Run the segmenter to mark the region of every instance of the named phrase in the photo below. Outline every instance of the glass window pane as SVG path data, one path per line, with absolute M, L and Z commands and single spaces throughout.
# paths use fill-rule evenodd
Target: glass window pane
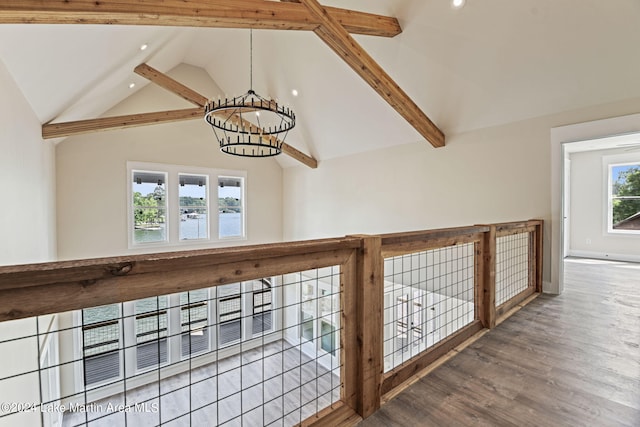
M 253 318 L 252 333 L 255 335 L 270 331 L 272 328 L 272 298 L 271 283 L 269 279 L 262 279 L 252 281 L 253 297 Z
M 168 296 L 162 296 L 158 297 L 151 297 L 135 301 L 135 324 L 136 340 L 137 344 L 136 351 L 137 369 L 143 369 L 167 362 L 167 356 Z
M 132 195 L 133 221 L 134 226 L 133 235 L 133 243 L 161 242 L 167 240 L 166 222 L 167 214 L 166 181 L 166 174 L 162 172 L 133 171 Z
M 180 293 L 181 317 L 182 347 L 182 355 L 186 356 L 209 350 L 209 340 L 208 317 L 209 308 L 208 293 L 207 288 L 194 291 Z
M 119 352 L 120 330 L 120 311 L 118 303 L 90 308 L 82 310 L 82 316 L 84 375 L 86 385 L 93 384 L 119 377 L 120 373 L 120 356 Z
M 321 348 L 325 351 L 333 355 L 335 355 L 336 348 L 335 343 L 335 327 L 331 324 L 325 321 L 321 321 Z
M 611 225 L 613 229 L 626 230 L 640 230 L 640 164 L 627 164 L 625 165 L 615 165 L 610 168 L 611 172 L 610 181 L 612 186 L 611 191 L 612 196 L 611 205 L 612 210 L 611 215 L 612 221 Z
M 193 175 L 179 174 L 179 190 L 180 230 L 180 240 L 195 239 L 205 239 L 209 237 L 209 225 L 208 193 L 207 176 L 201 175 Z
M 243 187 L 243 178 L 237 177 L 218 177 L 218 198 L 219 220 L 219 238 L 238 237 L 244 236 Z
M 301 337 L 309 341 L 313 341 L 314 332 L 313 334 L 314 316 L 304 311 L 301 311 Z
M 240 288 L 240 283 L 236 283 L 217 287 L 218 301 L 218 317 L 219 321 L 218 336 L 219 345 L 221 346 L 238 341 L 242 338 L 242 314 Z

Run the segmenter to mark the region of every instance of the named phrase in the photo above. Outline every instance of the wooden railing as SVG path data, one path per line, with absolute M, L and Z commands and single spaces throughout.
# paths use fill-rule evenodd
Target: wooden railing
M 408 379 L 484 328 L 492 328 L 513 308 L 542 289 L 542 220 L 533 220 L 516 223 L 483 225 L 448 229 L 379 235 L 361 235 L 342 238 L 216 249 L 0 267 L 0 322 L 140 299 L 332 266 L 340 266 L 340 373 L 342 384 L 340 401 L 306 419 L 301 425 L 336 425 L 352 423 L 375 412 L 385 394 L 398 389 Z M 466 309 L 465 315 L 451 321 L 443 309 L 442 319 L 446 324 L 439 328 L 414 325 L 412 337 L 429 341 L 419 353 L 385 372 L 385 311 L 394 310 L 385 306 L 385 282 L 390 283 L 402 276 L 385 272 L 385 265 L 412 256 L 417 260 L 441 257 L 439 269 L 456 261 L 455 276 L 464 276 L 464 296 L 458 296 L 443 288 L 447 296 L 441 299 L 442 307 L 454 300 L 459 304 L 455 310 Z M 500 237 L 522 235 L 517 255 L 520 268 L 519 281 L 525 278 L 526 285 L 496 307 L 496 276 L 505 277 L 497 266 Z M 448 287 L 450 272 L 429 276 L 427 264 L 424 278 L 420 277 L 422 266 L 406 273 L 406 277 L 417 276 L 416 282 L 394 284 L 421 291 L 420 295 L 437 294 L 432 288 L 438 281 Z M 464 253 L 464 259 L 455 261 L 456 251 L 455 247 Z

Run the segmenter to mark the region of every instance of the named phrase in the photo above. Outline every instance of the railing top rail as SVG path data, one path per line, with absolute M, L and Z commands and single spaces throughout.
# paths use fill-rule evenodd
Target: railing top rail
M 533 219 L 532 220 L 501 223 L 491 224 L 495 226 L 497 231 L 504 231 L 509 230 L 524 229 L 543 224 L 543 220 Z
M 339 238 L 192 251 L 152 254 L 0 267 L 0 321 L 10 320 L 85 308 L 192 290 L 340 264 L 349 258 L 362 245 L 361 238 Z
M 402 243 L 413 242 L 423 240 L 436 240 L 449 238 L 479 233 L 483 233 L 489 231 L 490 227 L 489 225 L 476 225 L 474 226 L 470 226 L 450 228 L 431 230 L 391 233 L 381 235 L 383 247 L 387 245 L 396 245 Z
M 350 237 L 313 240 L 208 249 L 157 253 L 64 261 L 4 266 L 0 266 L 0 292 L 4 289 L 39 285 L 69 281 L 78 282 L 128 274 L 135 267 L 137 273 L 159 273 L 167 271 L 185 270 L 249 260 L 257 260 L 303 254 L 308 254 L 343 249 L 358 249 L 361 244 L 361 239 Z

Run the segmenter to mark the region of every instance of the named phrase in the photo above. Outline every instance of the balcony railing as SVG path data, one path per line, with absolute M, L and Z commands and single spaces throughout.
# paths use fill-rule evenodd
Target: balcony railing
M 375 412 L 386 394 L 397 391 L 411 377 L 484 328 L 491 328 L 508 316 L 511 310 L 541 290 L 542 248 L 542 220 L 520 222 L 371 236 L 350 236 L 343 238 L 208 250 L 0 267 L 0 416 L 0 424 L 29 425 L 89 425 L 97 421 L 113 425 L 348 425 Z M 90 349 L 109 349 L 107 358 L 96 359 Z M 101 338 L 95 325 L 109 325 L 109 333 Z M 95 315 L 106 305 L 104 321 Z M 87 380 L 87 365 L 95 375 Z M 81 313 L 94 313 L 88 322 Z

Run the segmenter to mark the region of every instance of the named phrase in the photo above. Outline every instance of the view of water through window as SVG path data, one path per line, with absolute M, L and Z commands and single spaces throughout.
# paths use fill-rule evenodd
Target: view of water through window
M 221 238 L 237 236 L 241 235 L 242 219 L 241 213 L 219 213 L 219 235 Z M 207 215 L 202 214 L 195 218 L 188 218 L 180 222 L 181 234 L 185 240 L 192 239 L 197 239 L 199 235 L 199 230 L 207 226 Z M 139 243 L 164 241 L 166 236 L 166 224 L 162 223 L 156 229 L 135 229 L 134 234 L 135 242 Z

